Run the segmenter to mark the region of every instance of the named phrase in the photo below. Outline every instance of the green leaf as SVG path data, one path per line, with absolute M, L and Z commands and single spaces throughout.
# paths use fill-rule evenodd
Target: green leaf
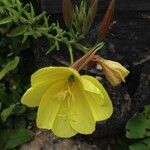
M 44 14 L 44 25 L 47 29 L 49 26 L 48 22 L 49 18 L 50 17 L 46 17 Z
M 33 20 L 32 16 L 31 15 L 31 14 L 26 11 L 24 11 L 24 13 L 26 17 L 29 21 L 30 22 L 34 21 Z
M 41 14 L 37 16 L 33 19 L 35 24 L 36 21 L 36 23 L 41 20 L 46 13 L 47 12 L 42 12 Z
M 150 105 L 147 105 L 143 108 L 145 108 L 144 114 L 145 112 L 146 117 L 150 117 Z
M 0 80 L 10 71 L 14 70 L 17 66 L 20 60 L 20 58 L 16 56 L 14 59 L 15 60 L 10 61 L 0 72 Z
M 30 2 L 31 13 L 32 17 L 35 17 L 35 12 L 32 4 Z
M 3 19 L 0 20 L 0 25 L 7 24 L 11 22 L 12 21 L 12 17 L 10 16 L 8 17 L 7 17 Z
M 46 53 L 46 55 L 47 55 L 55 49 L 56 45 L 54 43 L 48 50 Z
M 96 15 L 97 8 L 98 4 L 98 0 L 94 0 L 91 4 L 90 8 L 89 8 L 87 16 L 85 18 L 84 23 L 83 21 L 82 31 L 84 34 L 88 33 L 89 30 L 93 22 Z
M 26 41 L 28 37 L 27 35 L 24 35 L 22 40 L 22 44 L 24 44 Z
M 6 0 L 2 0 L 2 3 L 7 7 L 11 6 L 11 5 L 10 1 Z
M 2 102 L 0 102 L 0 111 L 2 107 Z
M 135 143 L 129 146 L 129 149 L 132 150 L 150 150 L 150 138 L 146 139 L 139 141 L 141 142 Z
M 17 117 L 18 116 L 24 113 L 26 109 L 27 108 L 23 105 L 17 105 L 14 111 L 14 113 Z
M 26 127 L 26 122 L 24 118 L 25 117 L 20 116 L 19 117 L 15 117 L 13 121 L 14 127 L 16 129 L 20 129 L 18 128 L 22 129 L 25 129 Z
M 35 113 L 37 112 L 33 110 L 29 112 L 28 111 L 25 115 L 24 113 L 25 118 L 31 121 L 35 121 L 37 113 Z
M 15 36 L 23 35 L 27 30 L 27 26 L 20 26 L 22 27 L 18 27 L 16 28 L 8 34 L 6 34 L 10 37 L 17 37 Z
M 21 12 L 22 5 L 20 1 L 21 0 L 16 0 L 17 7 L 19 12 Z
M 150 105 L 148 105 L 145 107 L 145 111 L 141 113 L 140 113 L 133 117 L 127 122 L 126 127 L 126 137 L 131 139 L 135 139 L 144 138 L 150 136 L 150 113 L 147 112 L 150 112 L 150 107 L 149 107 Z
M 25 129 L 14 129 L 7 133 L 7 141 L 5 145 L 5 149 L 12 149 L 26 142 L 31 140 L 34 136 L 35 135 L 32 131 Z
M 7 108 L 2 111 L 1 114 L 1 118 L 2 122 L 5 122 L 10 115 L 11 115 L 13 111 L 16 106 L 16 104 L 13 104 L 11 105 Z
M 4 147 L 5 144 L 7 140 L 7 130 L 5 129 L 0 129 L 0 148 L 1 150 L 5 150 Z

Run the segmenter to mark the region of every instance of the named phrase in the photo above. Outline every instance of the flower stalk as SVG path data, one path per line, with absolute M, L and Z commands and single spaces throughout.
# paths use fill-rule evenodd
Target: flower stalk
M 92 59 L 93 61 L 93 59 L 95 56 L 96 52 L 104 46 L 104 43 L 102 42 L 100 43 L 96 46 L 90 50 L 83 56 L 74 63 L 71 65 L 71 67 L 77 70 L 78 71 L 79 71 L 85 67 Z

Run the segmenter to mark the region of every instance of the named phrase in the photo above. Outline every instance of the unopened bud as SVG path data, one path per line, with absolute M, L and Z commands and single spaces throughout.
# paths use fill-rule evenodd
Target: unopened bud
M 115 61 L 108 60 L 106 59 L 100 58 L 98 62 L 101 66 L 104 73 L 107 79 L 111 84 L 111 85 L 115 86 L 121 83 L 121 82 L 125 82 L 125 78 L 129 73 L 129 71 L 123 66 L 119 63 Z
M 66 25 L 68 28 L 70 26 L 72 21 L 74 10 L 72 4 L 70 0 L 62 0 L 62 4 L 63 18 Z

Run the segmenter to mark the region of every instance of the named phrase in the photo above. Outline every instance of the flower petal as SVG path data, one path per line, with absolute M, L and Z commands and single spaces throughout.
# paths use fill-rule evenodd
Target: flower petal
M 88 134 L 92 133 L 95 129 L 95 121 L 91 112 L 88 104 L 82 92 L 82 88 L 80 91 L 79 86 L 77 86 L 74 90 L 74 99 L 70 106 L 69 114 L 70 118 L 69 120 L 71 125 L 73 129 L 82 134 Z
M 55 120 L 53 125 L 52 130 L 56 136 L 57 135 L 58 137 L 67 138 L 68 138 L 77 134 L 77 130 L 76 132 L 71 126 L 69 121 L 68 106 L 68 100 L 67 99 L 63 100 L 63 101 L 60 108 Z
M 42 97 L 46 91 L 49 87 L 50 86 L 48 82 L 47 84 L 45 83 L 43 84 L 39 84 L 34 87 L 29 88 L 24 94 L 21 100 L 21 103 L 30 107 L 34 107 L 39 106 L 39 104 L 41 100 Z
M 101 101 L 101 96 L 98 97 L 98 94 L 97 97 L 95 93 L 95 95 L 89 92 L 85 92 L 85 96 L 91 110 L 94 117 L 95 121 L 100 121 L 108 119 L 112 114 L 113 110 L 112 102 L 111 101 L 106 91 L 100 82 L 93 77 L 85 75 L 83 77 L 90 81 L 97 86 L 103 95 L 103 101 L 102 99 L 103 103 L 99 105 L 97 101 Z
M 99 89 L 96 87 L 98 86 L 96 86 L 89 80 L 88 80 L 82 76 L 81 75 L 80 80 L 84 90 L 87 91 L 94 93 L 99 94 L 101 93 Z
M 40 69 L 34 73 L 32 74 L 31 78 L 31 82 L 32 86 L 35 86 L 36 84 L 49 82 L 55 83 L 57 80 L 66 79 L 67 79 L 69 75 L 74 74 L 79 76 L 79 73 L 75 70 L 71 68 L 67 67 L 46 67 L 41 69 Z
M 38 110 L 36 123 L 39 128 L 52 129 L 53 124 L 56 118 L 56 116 L 58 112 L 62 102 L 62 99 L 60 99 L 56 96 L 61 89 L 64 85 L 64 81 L 60 81 L 62 82 L 57 82 L 47 90 L 45 94 L 43 96 L 40 103 Z
M 118 78 L 118 75 L 114 74 L 114 72 L 110 70 L 108 69 L 110 68 L 105 67 L 105 69 L 103 69 L 104 72 L 107 80 L 111 83 L 112 86 L 115 86 L 121 83 L 122 81 L 119 76 Z

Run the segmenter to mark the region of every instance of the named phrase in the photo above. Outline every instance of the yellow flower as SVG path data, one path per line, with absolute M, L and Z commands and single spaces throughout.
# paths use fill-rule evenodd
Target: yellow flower
M 31 88 L 29 88 L 23 96 L 21 100 L 22 103 L 30 107 L 34 107 L 38 106 L 38 110 L 36 123 L 39 128 L 50 129 L 52 130 L 54 134 L 60 137 L 70 137 L 76 135 L 77 133 L 86 134 L 91 134 L 95 129 L 96 121 L 100 121 L 108 119 L 111 115 L 113 110 L 111 101 L 107 93 L 103 87 L 98 80 L 93 77 L 86 75 L 81 76 L 75 69 L 68 67 L 46 67 L 35 72 L 31 77 Z
M 122 81 L 125 82 L 125 78 L 129 73 L 129 71 L 123 66 L 119 63 L 114 61 L 109 60 L 101 58 L 100 60 L 99 58 L 99 62 L 106 77 L 109 82 L 114 86 L 115 86 L 121 83 Z

